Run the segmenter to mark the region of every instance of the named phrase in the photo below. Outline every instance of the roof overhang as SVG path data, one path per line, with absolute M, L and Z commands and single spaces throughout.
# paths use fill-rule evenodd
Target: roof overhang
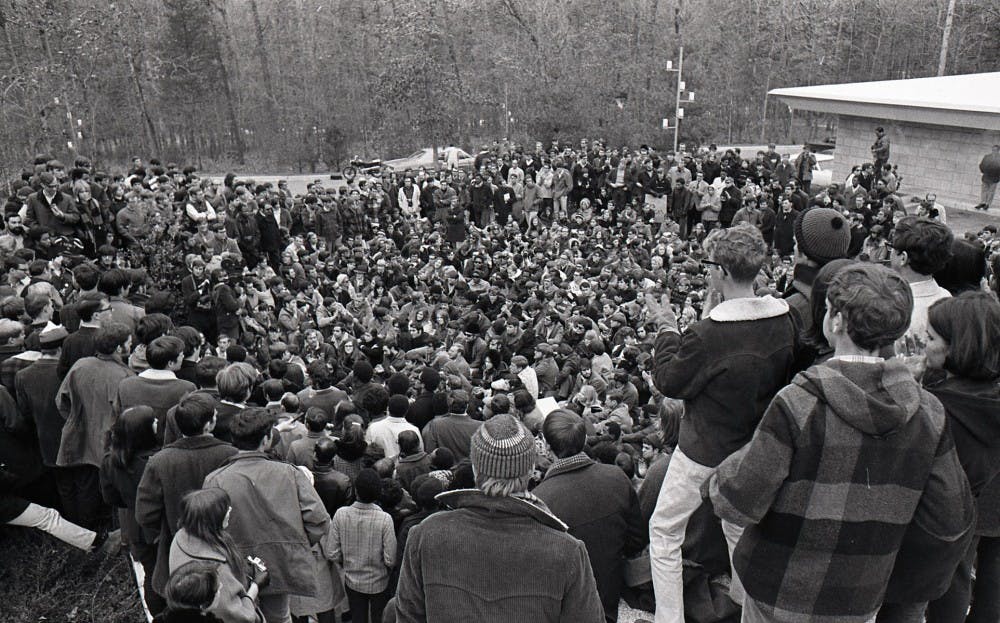
M 1000 131 L 1000 72 L 991 73 L 875 82 L 772 89 L 768 94 L 778 98 L 792 109 L 887 120 L 987 130 Z

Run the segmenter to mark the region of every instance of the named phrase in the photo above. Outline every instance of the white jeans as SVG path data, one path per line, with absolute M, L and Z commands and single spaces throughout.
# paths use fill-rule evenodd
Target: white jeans
M 715 470 L 693 461 L 677 448 L 671 458 L 649 526 L 651 567 L 656 606 L 655 623 L 684 623 L 684 612 L 682 566 L 682 548 L 689 519 L 702 503 L 701 487 Z M 726 521 L 722 521 L 722 528 L 731 557 L 744 529 Z M 730 593 L 731 598 L 738 603 L 742 603 L 744 594 L 741 584 L 733 571 Z
M 90 549 L 96 537 L 96 533 L 70 522 L 62 517 L 59 512 L 54 509 L 30 503 L 26 510 L 19 516 L 8 522 L 9 525 L 36 528 L 48 533 L 66 543 L 85 551 Z

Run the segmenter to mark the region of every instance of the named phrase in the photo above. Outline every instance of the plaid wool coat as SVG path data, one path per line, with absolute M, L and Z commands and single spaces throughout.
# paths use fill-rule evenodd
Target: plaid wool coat
M 971 497 L 939 400 L 921 388 L 902 363 L 895 361 L 851 361 L 835 359 L 802 372 L 774 398 L 750 444 L 721 464 L 707 486 L 718 516 L 747 528 L 734 553 L 733 564 L 748 594 L 772 620 L 785 622 L 860 623 L 871 619 L 879 609 L 906 529 L 917 513 L 939 535 L 962 534 L 969 528 L 953 509 Z

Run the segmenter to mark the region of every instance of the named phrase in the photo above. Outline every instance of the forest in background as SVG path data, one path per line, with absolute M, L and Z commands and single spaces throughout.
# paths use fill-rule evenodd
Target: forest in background
M 507 134 L 515 141 L 601 137 L 613 143 L 671 145 L 673 132 L 661 129 L 661 118 L 673 116 L 676 74 L 665 70 L 684 45 L 684 82 L 698 99 L 685 105 L 681 141 L 748 142 L 826 137 L 827 129 L 817 118 L 813 128 L 790 130 L 788 109 L 764 96 L 775 87 L 929 76 L 936 73 L 949 0 L 415 0 L 0 0 L 0 177 L 9 178 L 38 152 L 69 158 L 79 152 L 107 167 L 119 167 L 133 155 L 194 163 L 219 171 L 231 166 L 271 171 L 337 168 L 350 156 L 397 156 L 434 142 L 472 147 Z M 1000 5 L 994 0 L 956 0 L 945 73 L 952 74 L 1000 70 Z

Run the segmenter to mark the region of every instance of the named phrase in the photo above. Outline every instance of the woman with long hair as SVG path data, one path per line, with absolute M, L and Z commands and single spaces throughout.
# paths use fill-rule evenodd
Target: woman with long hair
M 978 510 L 976 535 L 966 557 L 960 564 L 950 587 L 943 597 L 929 604 L 928 615 L 934 621 L 963 621 L 971 599 L 972 607 L 967 620 L 971 623 L 1000 620 L 1000 385 L 1000 303 L 992 294 L 981 291 L 971 291 L 936 302 L 929 310 L 929 339 L 925 357 L 929 373 L 925 375 L 924 386 L 940 400 L 946 411 L 959 458 L 969 480 Z M 975 588 L 973 592 L 971 577 L 973 556 L 977 559 Z
M 117 509 L 123 540 L 128 544 L 131 557 L 143 566 L 145 577 L 144 589 L 146 605 L 154 615 L 165 607 L 163 597 L 156 593 L 152 586 L 152 579 L 157 557 L 157 546 L 146 539 L 135 518 L 135 509 L 137 490 L 149 458 L 158 448 L 156 433 L 157 422 L 153 409 L 148 406 L 137 406 L 126 409 L 114 422 L 109 433 L 109 449 L 103 460 L 100 470 L 100 480 L 102 496 L 107 503 Z
M 944 408 L 959 460 L 966 474 L 978 512 L 975 533 L 949 584 L 931 584 L 919 575 L 922 568 L 942 568 L 947 562 L 930 551 L 920 560 L 897 561 L 887 595 L 887 613 L 880 613 L 879 621 L 923 623 L 926 609 L 927 620 L 937 623 L 1000 621 L 1000 384 L 1000 303 L 990 292 L 970 291 L 957 296 L 943 299 L 930 306 L 928 313 L 928 341 L 923 357 L 915 363 L 908 362 L 917 377 L 922 377 L 924 387 L 940 401 Z M 973 592 L 972 573 L 974 559 L 976 574 Z M 906 590 L 914 586 L 924 586 L 924 591 Z
M 169 568 L 172 575 L 181 567 L 193 561 L 201 561 L 215 565 L 219 587 L 211 604 L 206 610 L 226 623 L 263 623 L 264 619 L 256 604 L 259 591 L 267 582 L 266 571 L 257 570 L 252 580 L 247 584 L 248 570 L 230 536 L 226 531 L 232 509 L 229 496 L 222 488 L 208 488 L 189 492 L 182 499 L 178 530 L 171 545 L 169 557 Z

